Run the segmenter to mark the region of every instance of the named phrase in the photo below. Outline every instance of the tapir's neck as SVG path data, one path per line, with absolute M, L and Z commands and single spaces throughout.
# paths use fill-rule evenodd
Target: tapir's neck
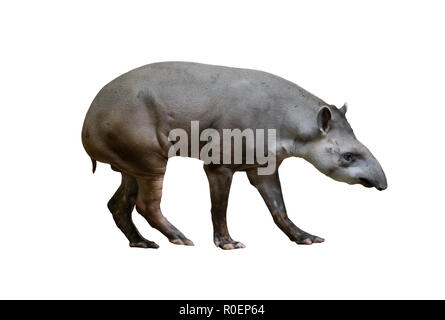
M 288 107 L 283 114 L 284 115 L 277 131 L 277 158 L 297 157 L 306 158 L 308 154 L 311 143 L 319 137 L 319 130 L 316 121 L 316 116 L 319 109 L 319 103 L 312 103 Z
M 291 139 L 284 138 L 279 138 L 278 140 L 277 138 L 276 152 L 277 158 L 278 160 L 282 160 L 286 158 L 296 156 L 295 142 Z
M 309 144 L 305 142 L 300 142 L 294 139 L 284 138 L 277 141 L 276 151 L 277 149 L 277 157 L 278 163 L 285 159 L 291 157 L 297 157 L 301 158 L 306 159 L 309 151 Z

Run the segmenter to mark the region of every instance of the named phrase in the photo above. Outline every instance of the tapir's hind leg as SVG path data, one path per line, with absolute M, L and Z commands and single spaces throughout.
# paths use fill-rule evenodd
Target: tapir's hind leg
M 138 188 L 136 179 L 128 175 L 122 173 L 122 181 L 120 186 L 108 203 L 108 207 L 112 214 L 116 224 L 125 235 L 130 242 L 130 247 L 155 248 L 160 247 L 155 243 L 144 238 L 138 231 L 131 218 L 131 215 L 135 205 Z
M 194 245 L 192 241 L 187 238 L 163 216 L 160 208 L 160 204 L 162 195 L 162 189 L 164 174 L 158 174 L 160 173 L 149 176 L 145 176 L 144 178 L 137 178 L 137 181 L 139 189 L 136 202 L 136 209 L 147 221 L 152 227 L 157 229 L 169 239 L 169 241 L 175 244 L 186 245 Z
M 271 213 L 274 221 L 279 228 L 293 241 L 299 244 L 306 244 L 319 243 L 324 241 L 324 239 L 310 234 L 300 229 L 288 218 L 282 195 L 278 171 L 271 175 L 257 175 L 257 169 L 246 171 L 251 184 L 256 187 L 263 198 Z
M 234 171 L 226 167 L 203 165 L 209 181 L 212 207 L 211 208 L 212 219 L 214 231 L 214 241 L 215 245 L 223 249 L 234 249 L 243 248 L 246 246 L 240 242 L 233 240 L 230 235 L 228 230 L 226 218 L 227 204 Z

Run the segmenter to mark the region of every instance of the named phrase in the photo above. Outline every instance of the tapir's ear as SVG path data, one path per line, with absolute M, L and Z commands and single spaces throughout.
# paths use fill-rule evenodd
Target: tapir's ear
M 327 133 L 329 130 L 329 125 L 331 118 L 331 113 L 330 109 L 326 106 L 323 106 L 319 111 L 317 117 L 317 121 L 319 129 L 324 133 Z
M 343 115 L 345 115 L 348 109 L 348 106 L 346 102 L 344 104 L 339 110 Z

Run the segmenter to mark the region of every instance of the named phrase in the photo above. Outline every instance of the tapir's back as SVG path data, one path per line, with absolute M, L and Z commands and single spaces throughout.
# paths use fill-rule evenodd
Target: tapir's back
M 257 116 L 260 111 L 264 118 L 281 116 L 282 106 L 295 105 L 319 105 L 321 100 L 311 94 L 295 84 L 277 76 L 261 71 L 185 62 L 161 62 L 147 65 L 133 70 L 115 79 L 104 88 L 97 97 L 114 95 L 114 101 L 122 101 L 126 103 L 140 99 L 143 107 L 151 107 L 156 106 L 158 112 L 165 112 L 171 120 L 173 126 L 182 127 L 192 120 L 200 120 L 204 122 L 211 118 L 217 118 L 223 123 L 225 119 L 235 126 L 234 119 L 243 119 L 249 121 L 251 116 L 259 120 Z

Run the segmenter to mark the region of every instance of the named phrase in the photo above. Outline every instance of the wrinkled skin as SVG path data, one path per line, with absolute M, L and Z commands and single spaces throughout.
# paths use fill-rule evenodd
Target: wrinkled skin
M 305 158 L 320 171 L 335 180 L 383 190 L 388 186 L 381 166 L 367 148 L 358 141 L 346 119 L 346 105 L 339 109 L 326 103 L 300 87 L 282 78 L 260 71 L 182 62 L 165 62 L 148 65 L 131 71 L 108 83 L 96 96 L 86 116 L 82 132 L 82 141 L 85 149 L 93 161 L 93 172 L 98 161 L 110 164 L 112 169 L 122 174 L 121 185 L 108 204 L 116 224 L 126 236 L 132 247 L 157 248 L 157 244 L 144 238 L 138 231 L 132 221 L 131 214 L 135 207 L 151 226 L 159 230 L 174 244 L 193 245 L 191 241 L 165 218 L 160 209 L 163 179 L 172 142 L 167 139 L 171 129 L 181 128 L 190 134 L 191 121 L 199 120 L 200 131 L 210 128 L 220 131 L 224 129 L 275 129 L 277 133 L 277 168 L 269 175 L 258 175 L 259 163 L 234 165 L 206 164 L 204 168 L 209 181 L 212 206 L 211 210 L 215 245 L 223 249 L 235 249 L 245 247 L 242 243 L 232 239 L 227 228 L 226 212 L 229 193 L 234 171 L 245 171 L 251 184 L 259 191 L 270 211 L 276 225 L 293 241 L 299 244 L 309 244 L 323 242 L 322 238 L 307 233 L 300 229 L 288 218 L 282 195 L 278 171 L 279 166 L 284 159 L 292 156 Z

